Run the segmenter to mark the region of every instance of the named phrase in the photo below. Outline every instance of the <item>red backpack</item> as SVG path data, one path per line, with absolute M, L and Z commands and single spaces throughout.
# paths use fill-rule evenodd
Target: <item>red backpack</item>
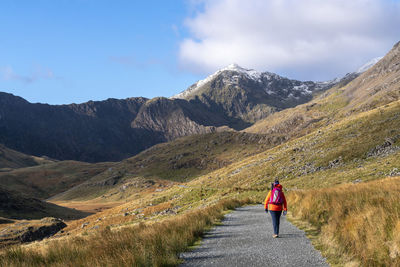
M 283 204 L 283 194 L 280 188 L 276 187 L 274 187 L 271 192 L 271 196 L 268 204 L 272 204 L 279 205 Z

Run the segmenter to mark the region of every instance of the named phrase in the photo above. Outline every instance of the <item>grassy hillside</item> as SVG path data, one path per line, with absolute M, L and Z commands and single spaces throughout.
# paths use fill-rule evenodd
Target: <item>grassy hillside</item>
M 28 196 L 38 198 L 44 199 L 64 191 L 83 182 L 107 169 L 113 165 L 113 163 L 103 163 L 91 164 L 82 162 L 70 161 L 60 161 L 41 165 L 0 172 L 0 185 L 6 189 L 21 192 Z
M 180 252 L 188 248 L 201 237 L 205 230 L 220 220 L 227 209 L 231 209 L 250 202 L 246 201 L 229 200 L 231 201 L 222 201 L 206 209 L 192 211 L 186 214 L 177 216 L 172 219 L 147 225 L 141 224 L 117 232 L 107 229 L 94 235 L 86 236 L 53 242 L 42 246 L 40 250 L 11 248 L 0 254 L 0 266 L 24 265 L 31 266 L 174 266 L 180 263 L 178 256 Z
M 69 230 L 78 233 L 86 230 L 80 227 L 83 223 L 87 223 L 92 227 L 97 226 L 101 228 L 111 225 L 116 229 L 123 226 L 147 220 L 168 217 L 197 208 L 201 208 L 216 202 L 223 198 L 240 197 L 249 197 L 262 201 L 266 194 L 267 187 L 274 178 L 279 178 L 286 189 L 294 191 L 300 189 L 315 188 L 328 188 L 334 185 L 352 182 L 362 182 L 379 179 L 393 175 L 400 175 L 400 141 L 399 137 L 400 121 L 400 102 L 397 101 L 381 109 L 375 109 L 326 127 L 298 139 L 293 140 L 229 165 L 225 167 L 208 173 L 186 183 L 176 184 L 162 190 L 152 190 L 120 206 L 99 213 L 69 225 Z
M 172 264 L 176 264 L 176 253 L 185 249 L 188 244 L 193 241 L 193 235 L 178 234 L 189 243 L 181 243 L 181 239 L 171 237 L 168 242 L 153 233 L 163 233 L 158 225 L 172 234 L 180 231 L 181 216 L 191 216 L 192 212 L 209 212 L 209 208 L 223 199 L 245 199 L 249 197 L 261 202 L 265 196 L 268 183 L 276 177 L 280 178 L 283 185 L 288 190 L 289 210 L 301 211 L 312 218 L 322 219 L 306 212 L 308 207 L 301 196 L 300 188 L 323 188 L 330 194 L 329 188 L 336 184 L 345 184 L 351 182 L 362 183 L 367 180 L 375 180 L 397 174 L 396 166 L 400 166 L 398 131 L 400 127 L 400 102 L 397 101 L 386 106 L 353 116 L 309 134 L 233 163 L 223 168 L 210 172 L 184 184 L 174 186 L 164 191 L 154 192 L 119 206 L 70 223 L 58 240 L 50 240 L 18 249 L 6 250 L 0 258 L 3 264 L 27 262 L 31 264 L 60 264 L 70 262 L 89 262 L 94 265 L 99 264 L 97 251 L 106 251 L 101 261 L 116 264 L 120 262 L 143 262 L 142 254 L 146 253 L 148 262 L 157 265 L 162 264 L 157 254 L 152 254 L 153 248 L 157 251 L 165 251 L 161 258 Z M 324 212 L 331 201 L 326 193 L 321 193 L 321 210 L 316 202 L 316 209 L 327 217 L 336 216 L 334 209 Z M 350 206 L 361 213 L 367 211 L 366 215 L 370 216 L 368 204 L 363 207 L 360 203 L 363 198 L 356 197 L 353 201 L 350 197 L 343 207 Z M 387 192 L 389 198 L 395 200 L 397 187 L 390 185 L 383 187 L 382 192 Z M 139 243 L 130 233 L 151 233 L 154 238 L 141 238 Z M 186 218 L 187 222 L 183 228 L 190 229 L 198 225 L 199 219 L 191 220 Z M 109 240 L 110 235 L 114 237 L 109 246 L 104 246 L 104 242 L 97 243 L 93 240 Z M 113 258 L 116 252 L 131 256 L 127 258 Z M 390 227 L 386 234 L 391 238 L 387 241 L 397 240 L 394 231 L 392 240 Z M 372 205 L 381 199 L 378 195 L 370 198 Z M 324 220 L 330 229 L 338 228 L 331 224 L 331 220 Z M 122 251 L 143 251 L 136 256 Z M 364 250 L 354 250 L 358 257 L 363 257 Z M 357 239 L 349 245 L 357 247 L 361 239 Z M 363 193 L 356 193 L 362 196 L 373 195 L 370 191 Z M 385 259 L 392 264 L 396 258 Z M 304 204 L 304 210 L 298 208 Z M 201 233 L 202 225 L 197 232 Z M 71 255 L 64 258 L 60 255 Z M 340 204 L 333 200 L 334 205 Z M 124 237 L 129 236 L 129 242 Z
M 394 177 L 371 182 L 351 185 L 342 185 L 330 188 L 291 192 L 288 199 L 292 206 L 292 213 L 294 217 L 308 222 L 318 230 L 318 243 L 332 264 L 340 265 L 351 264 L 355 266 L 400 266 L 400 204 L 399 200 L 400 190 L 400 177 Z
M 1 144 L 0 145 L 0 172 L 7 171 L 11 169 L 20 168 L 39 165 L 53 162 L 53 160 L 45 158 L 32 156 L 24 154 L 8 148 Z
M 252 126 L 245 130 L 246 132 L 270 134 L 286 134 L 290 137 L 297 137 L 302 136 L 314 130 L 336 122 L 348 117 L 376 108 L 400 99 L 400 41 L 393 48 L 385 57 L 375 65 L 355 79 L 343 86 L 339 85 L 316 97 L 308 103 L 276 113 L 265 119 L 257 122 Z
M 184 137 L 171 142 L 157 145 L 133 157 L 116 164 L 110 169 L 96 176 L 84 183 L 52 198 L 52 201 L 76 200 L 75 201 L 87 200 L 99 197 L 101 201 L 120 201 L 139 197 L 138 193 L 145 191 L 163 190 L 177 182 L 186 182 L 198 177 L 227 166 L 237 161 L 258 153 L 283 142 L 285 138 L 281 136 L 269 136 L 254 134 L 231 132 L 222 132 Z
M 0 187 L 0 217 L 8 218 L 13 219 L 38 219 L 46 217 L 53 217 L 60 218 L 68 220 L 81 218 L 85 217 L 90 214 L 75 210 L 66 208 L 42 201 L 36 198 L 32 198 L 26 197 L 16 192 L 9 191 L 4 189 Z

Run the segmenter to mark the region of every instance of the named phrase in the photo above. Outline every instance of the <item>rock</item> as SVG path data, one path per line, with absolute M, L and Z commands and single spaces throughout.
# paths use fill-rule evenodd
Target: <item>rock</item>
M 400 150 L 400 147 L 394 145 L 395 143 L 399 138 L 400 137 L 396 136 L 392 138 L 385 138 L 385 140 L 383 144 L 381 145 L 379 145 L 372 149 L 367 153 L 367 157 L 377 157 L 379 156 L 384 157 L 394 153 Z
M 2 235 L 0 237 L 0 243 L 5 243 L 9 244 L 22 243 L 30 242 L 43 239 L 51 236 L 55 234 L 65 227 L 67 225 L 60 219 L 48 217 L 40 220 L 36 220 L 19 223 L 13 225 L 2 231 Z M 26 227 L 21 228 L 22 224 Z
M 329 162 L 328 168 L 332 168 L 337 167 L 341 165 L 342 165 L 343 161 L 342 163 L 342 158 L 340 155 L 340 157 L 336 159 Z
M 89 223 L 83 223 L 81 226 L 82 229 L 89 225 Z
M 354 184 L 360 183 L 363 181 L 361 179 L 357 179 L 352 182 Z
M 396 176 L 400 176 L 400 170 L 398 168 L 394 168 L 389 172 L 389 176 L 393 177 Z

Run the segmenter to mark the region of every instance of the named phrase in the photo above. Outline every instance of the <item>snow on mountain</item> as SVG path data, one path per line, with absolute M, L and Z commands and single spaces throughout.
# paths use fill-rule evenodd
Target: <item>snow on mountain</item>
M 171 97 L 171 99 L 183 99 L 189 95 L 190 95 L 195 92 L 200 88 L 207 83 L 211 81 L 220 74 L 225 71 L 233 71 L 243 73 L 247 75 L 251 78 L 255 80 L 260 79 L 262 73 L 252 69 L 245 69 L 234 63 L 233 63 L 224 68 L 217 71 L 213 74 L 207 77 L 206 79 L 200 80 L 191 86 L 186 90 L 178 94 Z
M 224 68 L 220 69 L 213 74 L 204 79 L 197 82 L 184 91 L 178 94 L 171 97 L 171 99 L 184 99 L 189 96 L 193 94 L 198 90 L 204 85 L 211 81 L 219 75 L 224 72 L 228 71 L 237 72 L 243 74 L 248 78 L 253 80 L 259 83 L 266 83 L 264 91 L 268 94 L 275 94 L 276 92 L 270 88 L 268 81 L 283 79 L 284 78 L 274 73 L 266 72 L 260 72 L 256 70 L 252 69 L 243 68 L 237 64 L 233 63 Z M 360 74 L 364 72 L 370 68 L 378 62 L 383 57 L 378 57 L 371 60 L 362 66 L 355 72 L 347 74 L 344 78 L 336 78 L 328 81 L 318 82 L 314 82 L 314 90 L 322 90 L 333 86 L 339 82 L 351 76 L 355 76 Z M 299 85 L 293 85 L 292 91 L 301 91 L 302 95 L 312 94 L 312 91 L 309 86 L 309 82 L 305 82 Z M 238 79 L 238 75 L 234 75 L 225 81 L 231 84 L 237 83 Z
M 224 72 L 228 71 L 237 72 L 244 75 L 248 78 L 260 83 L 262 83 L 262 79 L 271 80 L 273 79 L 278 80 L 283 78 L 273 73 L 265 72 L 260 72 L 256 70 L 252 69 L 247 69 L 242 67 L 237 64 L 233 63 L 224 68 L 217 71 L 213 74 L 204 79 L 197 82 L 184 91 L 178 94 L 171 97 L 171 99 L 183 99 L 190 95 L 191 95 L 201 88 L 204 85 L 211 81 L 219 75 Z M 226 81 L 232 84 L 237 83 L 237 76 L 233 75 L 229 81 L 227 79 Z M 268 88 L 265 88 L 266 93 L 271 92 Z M 308 88 L 305 88 L 306 92 Z
M 366 71 L 373 66 L 384 57 L 378 57 L 376 58 L 375 58 L 371 60 L 359 68 L 356 72 L 358 74 L 360 74 Z

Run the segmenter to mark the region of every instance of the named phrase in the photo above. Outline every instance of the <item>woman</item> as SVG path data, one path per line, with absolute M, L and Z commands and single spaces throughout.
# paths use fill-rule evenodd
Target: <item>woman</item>
M 265 200 L 265 209 L 266 213 L 270 212 L 272 218 L 274 233 L 273 238 L 275 238 L 279 237 L 279 229 L 280 219 L 283 209 L 283 214 L 286 215 L 287 211 L 287 204 L 286 199 L 282 190 L 282 186 L 280 185 L 278 180 L 276 179 L 272 186 L 271 190 Z

